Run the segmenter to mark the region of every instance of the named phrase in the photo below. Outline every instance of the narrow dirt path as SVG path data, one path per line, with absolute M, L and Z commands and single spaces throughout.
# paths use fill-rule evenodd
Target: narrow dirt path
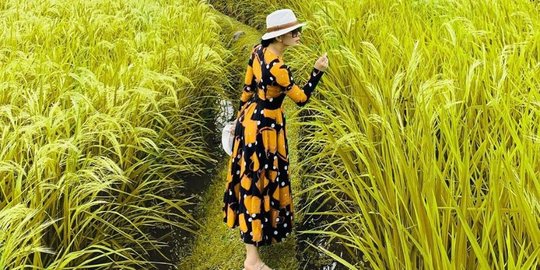
M 189 255 L 179 262 L 178 269 L 194 270 L 203 269 L 218 269 L 222 270 L 237 269 L 242 269 L 245 256 L 245 247 L 240 238 L 238 228 L 231 230 L 223 223 L 222 201 L 225 183 L 228 156 L 225 156 L 219 163 L 221 173 L 215 176 L 203 197 L 202 201 L 197 210 L 199 218 L 198 222 L 202 224 L 197 236 L 193 241 Z M 261 33 L 220 13 L 216 12 L 223 30 L 223 42 L 228 42 L 231 53 L 230 60 L 232 72 L 230 79 L 243 81 L 244 74 L 250 48 L 259 42 Z M 297 247 L 296 238 L 296 233 L 292 233 L 284 242 L 269 246 L 260 248 L 261 257 L 272 269 L 289 270 L 300 269 L 296 254 Z M 296 139 L 293 135 L 289 140 L 291 161 L 295 161 L 295 151 Z M 292 185 L 293 193 L 300 188 L 298 181 L 294 182 L 294 176 Z M 288 134 L 297 134 L 293 127 Z M 240 74 L 233 74 L 240 70 Z M 232 84 L 239 83 L 232 80 Z
M 226 168 L 226 161 L 220 163 L 221 170 L 221 174 L 216 176 L 213 182 L 203 198 L 204 205 L 202 205 L 203 217 L 199 220 L 203 225 L 193 245 L 193 249 L 190 256 L 180 262 L 179 269 L 218 269 L 223 270 L 242 269 L 242 266 L 245 254 L 245 248 L 239 237 L 239 233 L 237 229 L 232 230 L 227 228 L 223 222 L 221 208 Z M 295 254 L 296 254 L 296 239 L 294 234 L 289 237 L 287 241 L 268 247 L 262 247 L 260 251 L 262 259 L 273 269 L 280 269 L 284 270 L 299 269 Z

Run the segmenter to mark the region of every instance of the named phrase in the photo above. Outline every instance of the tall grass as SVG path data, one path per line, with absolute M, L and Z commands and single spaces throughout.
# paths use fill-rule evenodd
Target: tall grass
M 217 32 L 218 26 L 208 6 L 198 1 L 79 1 L 3 1 L 0 5 L 0 134 L 0 269 L 85 269 L 149 269 L 166 260 L 149 254 L 159 252 L 164 243 L 149 232 L 152 228 L 166 226 L 192 232 L 195 222 L 185 208 L 190 200 L 177 192 L 184 182 L 176 177 L 180 173 L 196 173 L 201 171 L 201 164 L 211 158 L 205 152 L 204 136 L 208 131 L 204 124 L 215 106 L 214 93 L 221 90 L 220 79 L 224 51 Z
M 537 269 L 540 263 L 540 184 L 539 97 L 540 81 L 538 4 L 530 1 L 348 1 L 286 1 L 298 14 L 303 14 L 310 23 L 303 36 L 304 43 L 314 45 L 292 52 L 296 67 L 313 64 L 308 57 L 329 51 L 330 68 L 318 92 L 303 112 L 309 112 L 311 121 L 301 124 L 308 131 L 303 140 L 305 177 L 308 215 L 327 216 L 330 222 L 303 233 L 325 235 L 350 255 L 347 261 L 323 247 L 318 247 L 350 269 L 360 269 L 367 265 L 373 269 Z

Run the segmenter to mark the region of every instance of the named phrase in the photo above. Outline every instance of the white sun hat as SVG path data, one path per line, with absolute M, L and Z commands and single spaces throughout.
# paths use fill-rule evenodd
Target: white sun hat
M 299 23 L 295 15 L 292 10 L 288 9 L 282 9 L 273 12 L 266 17 L 266 23 L 267 31 L 262 37 L 263 40 L 267 40 L 282 35 L 302 26 L 306 25 L 306 23 Z

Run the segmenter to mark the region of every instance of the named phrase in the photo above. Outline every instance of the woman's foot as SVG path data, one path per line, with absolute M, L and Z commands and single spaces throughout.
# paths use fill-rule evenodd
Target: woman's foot
M 253 263 L 252 263 L 245 261 L 244 264 L 245 270 L 273 270 L 267 266 L 264 262 L 260 261 Z

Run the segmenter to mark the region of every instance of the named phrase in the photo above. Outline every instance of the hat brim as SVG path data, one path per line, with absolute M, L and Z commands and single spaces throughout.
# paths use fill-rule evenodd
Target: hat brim
M 281 35 L 285 34 L 292 31 L 297 28 L 302 27 L 306 25 L 306 23 L 302 23 L 280 30 L 267 33 L 266 33 L 262 36 L 262 40 L 266 40 L 277 37 Z

